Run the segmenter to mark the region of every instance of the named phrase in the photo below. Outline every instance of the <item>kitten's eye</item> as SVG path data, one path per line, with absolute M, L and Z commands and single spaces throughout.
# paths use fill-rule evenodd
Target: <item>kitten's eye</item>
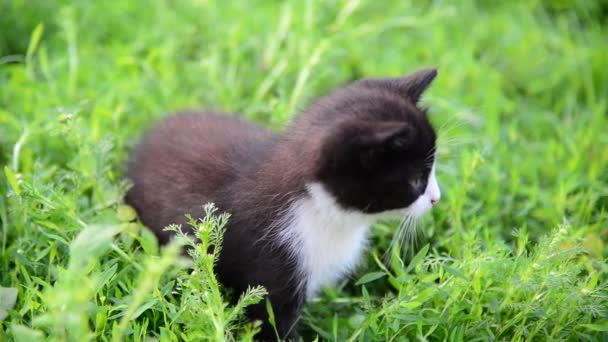
M 410 180 L 410 184 L 414 190 L 418 191 L 421 188 L 422 184 L 421 180 L 419 179 L 415 179 L 411 181 Z
M 414 193 L 419 196 L 423 194 L 425 190 L 426 184 L 426 182 L 420 178 L 413 179 L 415 180 L 410 181 L 410 184 Z
M 371 149 L 367 149 L 367 150 L 362 151 L 360 155 L 360 161 L 362 166 L 367 169 L 372 169 L 374 166 L 376 162 L 376 153 L 375 151 Z

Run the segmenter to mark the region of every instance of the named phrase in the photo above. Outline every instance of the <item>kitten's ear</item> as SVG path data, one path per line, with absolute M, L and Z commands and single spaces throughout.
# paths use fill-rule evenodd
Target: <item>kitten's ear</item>
M 400 78 L 395 79 L 394 81 L 400 91 L 409 97 L 415 104 L 419 101 L 422 94 L 428 87 L 430 85 L 437 75 L 437 68 L 425 68 Z
M 319 175 L 326 174 L 340 174 L 346 168 L 353 168 L 357 164 L 368 170 L 373 170 L 383 158 L 393 154 L 390 152 L 405 151 L 415 140 L 415 131 L 409 123 L 399 122 L 370 122 L 358 123 L 347 123 L 327 132 L 323 141 L 319 155 L 318 170 Z
M 381 122 L 366 124 L 361 126 L 357 135 L 353 137 L 355 143 L 361 147 L 370 148 L 381 148 L 390 147 L 396 149 L 401 149 L 406 147 L 412 141 L 413 129 L 409 123 L 399 122 Z
M 359 136 L 355 137 L 353 142 L 359 155 L 359 159 L 362 166 L 368 169 L 372 169 L 376 166 L 378 161 L 392 151 L 404 151 L 409 147 L 414 138 L 414 129 L 408 123 L 394 122 L 387 123 L 378 123 L 370 124 L 362 130 Z

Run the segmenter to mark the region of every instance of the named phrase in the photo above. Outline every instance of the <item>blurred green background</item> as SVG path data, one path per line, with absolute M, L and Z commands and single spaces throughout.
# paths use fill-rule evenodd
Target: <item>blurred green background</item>
M 151 235 L 133 220 L 133 212 L 121 202 L 125 192 L 124 161 L 143 130 L 160 117 L 178 110 L 212 108 L 237 113 L 278 130 L 316 97 L 340 85 L 363 77 L 403 75 L 422 67 L 436 66 L 440 73 L 424 100 L 439 134 L 438 177 L 445 198 L 419 225 L 417 242 L 406 246 L 403 260 L 386 252 L 395 235 L 395 223 L 377 225 L 371 248 L 361 269 L 353 277 L 309 305 L 301 320 L 302 336 L 327 340 L 563 340 L 608 339 L 608 212 L 608 29 L 608 2 L 565 0 L 543 1 L 223 1 L 110 1 L 0 0 L 0 163 L 4 171 L 0 179 L 0 339 L 141 340 L 250 339 L 249 326 L 227 320 L 222 306 L 207 309 L 213 317 L 224 317 L 224 324 L 207 326 L 183 312 L 205 312 L 204 305 L 183 303 L 179 289 L 193 277 L 178 269 L 178 257 L 157 250 Z M 160 258 L 167 261 L 164 275 L 146 272 Z

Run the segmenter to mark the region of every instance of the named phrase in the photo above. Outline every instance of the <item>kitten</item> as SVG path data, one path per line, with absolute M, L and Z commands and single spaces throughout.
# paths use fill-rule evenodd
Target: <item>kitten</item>
M 423 92 L 436 76 L 436 69 L 425 69 L 401 78 L 367 79 L 350 84 L 320 99 L 304 112 L 280 135 L 230 116 L 215 112 L 183 113 L 167 118 L 146 134 L 129 162 L 127 175 L 133 184 L 125 200 L 136 209 L 142 222 L 153 230 L 163 244 L 172 237 L 163 227 L 175 223 L 187 227 L 185 213 L 200 214 L 202 204 L 213 202 L 222 211 L 231 213 L 216 271 L 222 284 L 241 293 L 251 285 L 264 285 L 268 291 L 276 319 L 276 328 L 281 338 L 296 336 L 294 326 L 301 307 L 323 287 L 336 282 L 355 268 L 365 247 L 370 227 L 377 219 L 421 215 L 430 209 L 441 197 L 435 177 L 435 132 L 428 119 L 426 111 L 416 106 Z M 249 318 L 263 320 L 259 339 L 275 340 L 276 336 L 267 319 L 265 304 L 261 303 L 248 309 Z

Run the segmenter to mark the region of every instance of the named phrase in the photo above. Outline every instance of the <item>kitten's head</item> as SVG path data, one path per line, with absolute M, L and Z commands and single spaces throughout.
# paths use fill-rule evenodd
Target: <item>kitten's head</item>
M 436 134 L 428 119 L 426 111 L 417 105 L 421 96 L 437 74 L 435 69 L 425 69 L 400 78 L 361 80 L 338 90 L 313 105 L 305 122 L 311 128 L 324 126 L 325 137 L 321 140 L 320 155 L 315 177 L 340 205 L 346 209 L 372 214 L 388 212 L 418 216 L 428 211 L 440 199 L 440 192 L 435 177 L 435 154 Z

